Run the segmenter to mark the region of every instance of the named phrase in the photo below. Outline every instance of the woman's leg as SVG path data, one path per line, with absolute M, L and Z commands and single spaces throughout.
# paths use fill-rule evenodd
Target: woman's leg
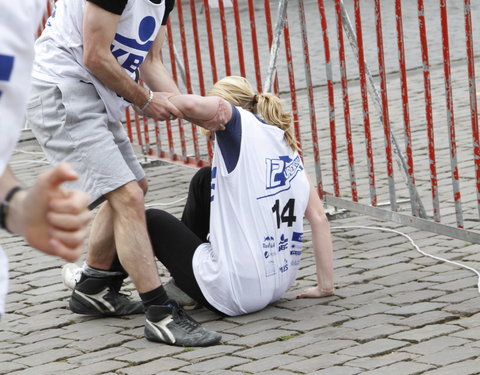
M 150 209 L 146 211 L 147 226 L 150 238 L 155 255 L 160 262 L 168 269 L 175 282 L 175 284 L 192 298 L 207 308 L 222 315 L 224 315 L 210 305 L 203 295 L 194 275 L 192 263 L 193 256 L 197 247 L 204 242 L 184 224 L 172 215 L 164 211 L 156 209 Z
M 209 233 L 210 211 L 211 183 L 211 167 L 203 167 L 194 175 L 190 183 L 189 191 L 187 201 L 183 213 L 181 221 L 205 243 L 207 240 L 207 236 Z

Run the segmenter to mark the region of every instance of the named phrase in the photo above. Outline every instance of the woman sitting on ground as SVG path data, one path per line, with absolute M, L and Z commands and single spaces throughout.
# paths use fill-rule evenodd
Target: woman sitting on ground
M 220 111 L 229 120 L 225 125 L 226 130 L 215 133 L 213 166 L 200 169 L 191 181 L 188 198 L 181 221 L 164 211 L 153 209 L 147 210 L 148 229 L 156 256 L 169 270 L 177 286 L 195 300 L 211 310 L 223 315 L 234 316 L 257 311 L 280 299 L 295 280 L 301 259 L 303 242 L 303 216 L 309 220 L 312 231 L 312 242 L 316 265 L 317 285 L 306 290 L 297 297 L 321 297 L 334 295 L 332 244 L 329 225 L 322 203 L 304 168 L 293 132 L 290 114 L 284 111 L 279 98 L 271 94 L 255 94 L 247 80 L 241 77 L 231 76 L 218 81 L 205 97 L 190 95 L 181 95 L 170 97 L 171 102 L 193 123 L 206 122 Z

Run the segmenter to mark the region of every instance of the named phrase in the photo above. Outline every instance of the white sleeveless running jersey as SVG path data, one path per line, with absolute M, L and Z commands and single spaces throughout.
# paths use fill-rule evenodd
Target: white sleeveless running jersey
M 93 83 L 106 106 L 110 122 L 119 121 L 125 111 L 123 110 L 131 104 L 110 89 L 88 71 L 83 62 L 83 40 L 82 33 L 84 8 L 87 0 L 59 0 L 56 4 L 55 10 L 47 22 L 47 26 L 38 40 L 35 47 L 36 57 L 32 76 L 37 79 L 53 83 L 58 83 L 65 79 L 73 79 Z M 145 58 L 160 29 L 165 10 L 165 1 L 158 4 L 153 3 L 149 0 L 129 0 L 121 16 L 111 48 L 112 53 L 122 67 L 133 79 L 136 75 L 135 71 Z
M 33 55 L 33 46 L 36 30 L 40 23 L 42 12 L 45 8 L 46 2 L 42 0 L 24 0 L 18 1 L 0 0 L 0 177 L 4 172 L 8 161 L 16 145 L 23 124 L 25 108 L 30 88 L 31 74 Z M 4 314 L 4 307 L 8 284 L 8 264 L 6 256 L 0 246 L 0 315 Z
M 195 277 L 207 301 L 218 310 L 230 316 L 239 315 L 256 311 L 279 299 L 295 280 L 302 252 L 303 218 L 308 201 L 310 188 L 299 153 L 292 151 L 284 139 L 284 132 L 277 127 L 265 124 L 248 111 L 238 108 L 241 118 L 241 142 L 239 159 L 233 171 L 228 174 L 219 145 L 216 140 L 212 169 L 210 242 L 200 245 L 194 253 L 193 266 Z

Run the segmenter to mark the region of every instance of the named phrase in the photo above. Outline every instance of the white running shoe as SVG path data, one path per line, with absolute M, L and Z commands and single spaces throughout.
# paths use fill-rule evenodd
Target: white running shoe
M 80 279 L 82 274 L 82 268 L 76 264 L 74 263 L 68 263 L 63 266 L 62 267 L 62 280 L 64 285 L 68 288 L 72 290 L 73 290 Z

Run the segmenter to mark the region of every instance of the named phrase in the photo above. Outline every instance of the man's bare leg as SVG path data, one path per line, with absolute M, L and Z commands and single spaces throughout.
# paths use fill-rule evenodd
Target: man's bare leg
M 130 276 L 139 293 L 143 293 L 158 288 L 161 284 L 152 248 L 147 230 L 145 216 L 143 191 L 137 182 L 131 182 L 107 194 L 106 197 L 110 205 L 112 213 L 114 238 L 118 255 L 123 266 Z
M 115 242 L 113 227 L 113 211 L 110 204 L 107 200 L 101 206 L 95 216 L 92 226 L 89 239 L 89 249 L 86 260 L 87 264 L 92 267 L 103 270 L 109 270 L 111 267 L 117 252 Z M 144 196 L 147 193 L 148 187 L 147 179 L 143 177 L 138 183 L 143 192 Z

